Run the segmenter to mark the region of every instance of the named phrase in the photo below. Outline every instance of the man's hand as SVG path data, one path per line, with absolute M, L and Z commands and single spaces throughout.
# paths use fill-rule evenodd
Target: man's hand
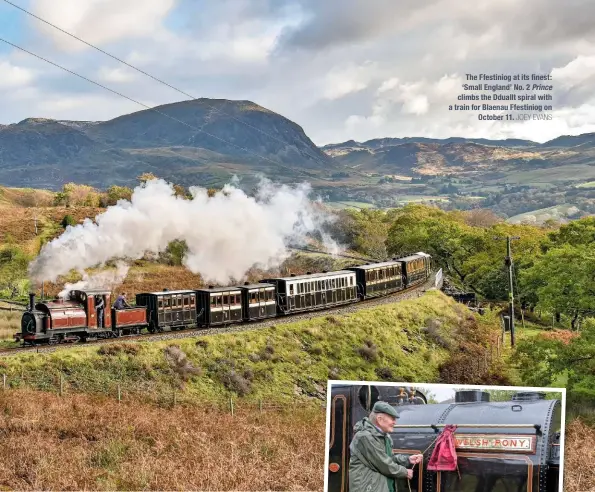
M 413 470 L 411 469 L 407 469 L 407 477 L 409 480 L 412 479 L 413 475 Z
M 423 459 L 423 455 L 421 454 L 417 454 L 409 457 L 409 459 L 410 463 L 415 465 L 416 464 L 420 463 Z

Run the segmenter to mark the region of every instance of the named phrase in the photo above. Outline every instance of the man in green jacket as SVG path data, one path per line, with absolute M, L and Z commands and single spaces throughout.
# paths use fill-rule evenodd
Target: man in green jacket
M 421 454 L 415 455 L 393 454 L 392 449 L 393 442 L 390 435 L 399 416 L 395 408 L 386 402 L 378 401 L 374 406 L 370 415 L 357 423 L 354 428 L 355 434 L 350 446 L 349 481 L 349 492 L 397 492 L 395 478 L 412 478 L 413 470 L 405 467 L 419 463 L 423 458 Z

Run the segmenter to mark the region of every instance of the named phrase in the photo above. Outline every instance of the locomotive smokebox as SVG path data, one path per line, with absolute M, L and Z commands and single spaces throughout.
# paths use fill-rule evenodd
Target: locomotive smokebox
M 480 402 L 490 402 L 490 396 L 488 392 L 480 390 L 464 390 L 455 392 L 455 403 Z
M 35 293 L 29 293 L 29 310 L 32 311 L 33 311 L 35 304 Z

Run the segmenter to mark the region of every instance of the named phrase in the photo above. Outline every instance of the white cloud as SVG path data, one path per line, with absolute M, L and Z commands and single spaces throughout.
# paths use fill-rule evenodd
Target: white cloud
M 123 67 L 119 68 L 115 68 L 101 67 L 96 75 L 98 79 L 104 82 L 124 83 L 133 81 L 137 78 L 135 72 L 130 68 Z
M 32 11 L 37 15 L 65 30 L 84 39 L 88 42 L 102 44 L 130 38 L 147 37 L 153 35 L 160 27 L 161 22 L 174 6 L 175 0 L 84 0 L 34 0 L 32 4 Z M 49 36 L 61 49 L 68 51 L 76 51 L 90 49 L 83 44 L 56 30 L 45 24 L 35 21 L 34 25 L 45 34 Z
M 574 134 L 593 130 L 595 66 L 595 7 L 576 1 L 539 0 L 532 5 L 514 0 L 478 0 L 473 8 L 457 0 L 432 0 L 428 2 L 383 0 L 347 1 L 339 10 L 330 2 L 315 0 L 239 0 L 191 2 L 164 0 L 31 0 L 33 12 L 197 97 L 215 97 L 252 100 L 297 122 L 317 144 L 389 136 L 476 136 L 496 138 L 515 137 L 544 141 L 561 133 Z M 108 119 L 143 108 L 23 55 L 12 54 L 1 70 L 0 87 L 10 84 L 12 97 L 3 101 L 0 123 L 16 122 L 32 115 L 65 119 Z M 448 111 L 448 105 L 455 102 L 465 73 L 549 73 L 554 73 L 554 120 L 506 123 L 477 120 L 477 113 Z M 30 23 L 56 43 L 26 47 L 141 101 L 161 104 L 185 97 L 115 62 L 39 22 Z
M 361 91 L 367 87 L 375 76 L 376 64 L 369 62 L 361 65 L 357 65 L 350 63 L 344 66 L 334 67 L 326 74 L 323 94 L 325 98 L 330 100 L 339 99 L 349 94 Z
M 34 72 L 26 68 L 15 65 L 6 60 L 0 62 L 0 90 L 7 89 L 21 88 L 23 86 L 30 84 L 34 79 Z
M 566 88 L 571 88 L 589 81 L 595 78 L 595 56 L 589 56 L 579 55 L 563 67 L 554 68 L 551 73 L 556 85 Z

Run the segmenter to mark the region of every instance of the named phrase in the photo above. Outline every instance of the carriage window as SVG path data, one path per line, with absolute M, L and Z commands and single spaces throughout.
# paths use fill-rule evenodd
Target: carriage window
M 269 290 L 268 292 L 269 296 L 269 300 L 271 301 L 274 300 L 274 292 L 273 290 Z
M 161 308 L 163 307 L 163 303 L 162 299 L 159 299 L 158 302 L 158 307 Z
M 184 306 L 188 306 L 189 304 L 189 299 L 188 297 L 184 297 L 184 302 L 183 300 Z
M 214 306 L 216 305 L 216 300 L 215 296 L 212 296 L 211 299 L 211 305 Z
M 349 280 L 349 285 L 352 286 L 353 286 L 353 277 L 350 277 Z
M 290 285 L 290 295 L 294 295 L 294 286 L 292 285 Z
M 224 296 L 223 294 L 223 304 L 225 305 L 229 304 L 229 297 L 226 293 Z

